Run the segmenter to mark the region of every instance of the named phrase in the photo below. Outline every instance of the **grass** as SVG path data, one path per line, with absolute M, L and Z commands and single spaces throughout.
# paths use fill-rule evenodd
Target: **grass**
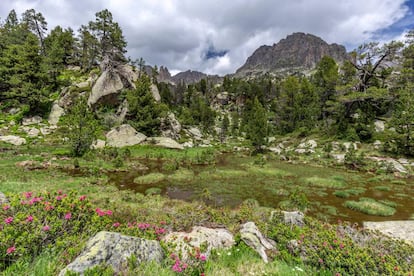
M 248 168 L 248 172 L 255 175 L 267 177 L 278 177 L 276 178 L 291 177 L 295 175 L 285 170 L 284 170 L 276 168 L 262 167 L 251 166 L 249 167 Z
M 353 210 L 359 211 L 366 214 L 370 215 L 383 216 L 391 216 L 395 214 L 396 210 L 396 209 L 383 203 L 382 203 L 370 198 L 360 198 L 359 201 L 345 201 L 344 206 Z
M 191 181 L 194 177 L 194 172 L 188 169 L 182 168 L 180 168 L 172 174 L 168 176 L 168 179 L 172 181 L 182 182 L 187 181 Z
M 346 183 L 343 178 L 334 177 L 328 178 L 323 178 L 316 176 L 312 176 L 314 177 L 309 177 L 304 179 L 304 183 L 307 185 L 324 188 L 342 188 L 346 186 Z
M 339 190 L 334 192 L 334 195 L 341 198 L 347 198 L 353 195 L 358 195 L 363 193 L 367 190 L 366 189 L 361 187 L 359 188 L 352 188 L 344 190 Z
M 168 177 L 164 174 L 160 173 L 149 173 L 149 174 L 137 177 L 134 179 L 134 183 L 139 184 L 151 184 L 160 182 L 166 179 Z
M 387 186 L 386 186 L 380 185 L 382 186 L 377 186 L 373 188 L 377 190 L 380 191 L 391 191 L 391 187 Z

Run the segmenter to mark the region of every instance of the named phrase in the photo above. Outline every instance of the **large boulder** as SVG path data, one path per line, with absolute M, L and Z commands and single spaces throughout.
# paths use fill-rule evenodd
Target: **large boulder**
M 372 156 L 368 158 L 380 164 L 385 165 L 389 168 L 390 168 L 395 172 L 406 174 L 408 173 L 408 170 L 400 163 L 396 160 L 392 158 L 386 157 L 380 157 Z
M 166 117 L 161 119 L 161 130 L 162 136 L 167 137 L 174 139 L 176 139 L 180 138 L 181 126 L 180 122 L 175 117 L 174 113 L 171 112 L 170 111 Z
M 8 135 L 4 136 L 0 136 L 0 141 L 1 141 L 18 146 L 23 145 L 21 144 L 26 144 L 26 139 L 23 138 L 18 136 L 11 135 Z
M 182 232 L 173 232 L 165 236 L 163 239 L 164 242 L 172 244 L 175 248 L 176 253 L 182 256 L 183 261 L 187 261 L 189 257 L 188 252 L 195 248 L 204 249 L 200 253 L 204 255 L 208 258 L 210 254 L 212 249 L 228 249 L 232 247 L 235 243 L 233 235 L 226 229 L 219 228 L 217 229 L 208 228 L 200 226 L 195 226 L 190 233 Z
M 40 130 L 34 127 L 22 126 L 20 129 L 25 132 L 26 132 L 29 137 L 32 138 L 39 136 L 40 132 Z
M 149 262 L 153 261 L 159 263 L 164 259 L 164 252 L 158 241 L 152 240 L 147 240 L 136 237 L 122 235 L 118 233 L 102 231 L 98 233 L 88 241 L 84 250 L 76 259 L 60 272 L 59 276 L 64 276 L 69 271 L 83 274 L 86 270 L 98 265 L 103 264 L 110 265 L 116 273 L 118 273 L 128 267 L 128 261 L 133 254 L 136 258 L 136 265 L 145 262 Z
M 243 224 L 240 231 L 241 238 L 245 243 L 259 254 L 265 263 L 268 263 L 269 259 L 266 251 L 276 251 L 275 242 L 263 236 L 263 235 L 257 227 L 254 222 L 248 222 Z
M 201 141 L 203 136 L 202 133 L 199 128 L 195 127 L 191 127 L 187 129 L 186 128 L 186 133 L 194 139 L 200 141 Z
M 372 222 L 364 222 L 363 224 L 364 228 L 375 231 L 379 231 L 385 235 L 395 238 L 400 239 L 414 246 L 414 220 L 408 220 L 406 221 L 394 221 Z
M 377 121 L 374 121 L 375 131 L 377 132 L 381 132 L 385 131 L 385 125 L 384 121 L 379 120 L 375 120 Z
M 161 147 L 172 149 L 180 149 L 180 150 L 184 149 L 184 146 L 176 141 L 170 138 L 166 137 L 152 137 L 147 139 L 149 142 L 150 143 L 155 145 Z
M 109 70 L 103 72 L 97 80 L 93 87 L 90 95 L 88 99 L 88 105 L 91 106 L 95 105 L 100 99 L 106 96 L 120 92 L 124 87 L 124 85 L 120 76 L 118 73 Z
M 51 111 L 48 118 L 48 123 L 51 125 L 57 125 L 61 116 L 65 113 L 64 109 L 60 106 L 59 107 L 58 101 L 55 101 L 52 106 Z
M 121 147 L 134 145 L 139 144 L 146 140 L 147 137 L 143 134 L 138 132 L 131 126 L 127 124 L 124 124 L 109 131 L 106 135 L 107 141 L 107 145 L 111 147 Z

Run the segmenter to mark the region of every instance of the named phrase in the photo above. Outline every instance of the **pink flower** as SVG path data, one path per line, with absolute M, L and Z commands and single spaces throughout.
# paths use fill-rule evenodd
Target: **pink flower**
M 43 226 L 42 230 L 45 231 L 49 231 L 50 230 L 50 226 L 46 225 L 44 226 Z
M 4 211 L 8 210 L 9 208 L 10 210 L 10 205 L 4 205 L 3 208 Z
M 62 200 L 62 196 L 57 196 L 56 199 L 57 201 L 61 201 Z
M 86 195 L 83 195 L 79 197 L 79 201 L 82 201 L 86 199 Z
M 4 220 L 6 224 L 11 224 L 9 223 L 13 222 L 14 218 L 13 220 L 13 217 L 9 217 Z
M 321 258 L 317 261 L 322 264 L 323 262 L 323 258 L 322 260 Z
M 64 215 L 65 220 L 70 220 L 72 216 L 73 215 L 69 212 L 70 213 L 65 214 L 65 217 Z
M 200 255 L 200 260 L 202 261 L 206 261 L 206 256 L 204 255 Z
M 121 224 L 119 222 L 115 222 L 112 226 L 116 228 L 120 226 Z
M 33 192 L 24 192 L 23 195 L 26 199 L 30 199 L 32 196 Z
M 95 210 L 98 216 L 104 216 L 106 213 L 102 210 L 100 208 L 96 208 Z
M 143 230 L 147 229 L 151 227 L 151 225 L 147 223 L 138 223 L 137 227 L 142 230 Z
M 58 190 L 57 193 L 60 195 L 62 195 L 62 190 Z
M 13 254 L 11 253 L 15 252 L 16 249 L 15 246 L 11 246 L 13 247 L 9 247 L 6 252 L 8 254 Z
M 163 228 L 157 228 L 155 231 L 156 234 L 159 235 L 163 234 L 167 231 Z
M 29 215 L 26 219 L 26 222 L 32 222 L 33 220 L 33 216 Z
M 106 213 L 106 215 L 111 215 L 114 213 L 110 210 L 107 210 Z

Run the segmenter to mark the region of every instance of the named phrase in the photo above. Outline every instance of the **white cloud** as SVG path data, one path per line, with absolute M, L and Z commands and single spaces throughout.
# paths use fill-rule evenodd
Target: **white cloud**
M 4 19 L 13 7 L 20 14 L 27 9 L 34 8 L 45 16 L 51 29 L 58 24 L 64 27 L 70 26 L 76 30 L 82 25 L 93 19 L 95 12 L 108 8 L 122 28 L 128 42 L 128 54 L 133 58 L 143 57 L 149 64 L 165 65 L 172 70 L 199 70 L 211 73 L 225 74 L 233 72 L 245 62 L 255 49 L 264 44 L 270 45 L 277 42 L 291 33 L 300 31 L 317 35 L 330 43 L 334 42 L 347 45 L 349 50 L 364 42 L 378 37 L 378 31 L 387 28 L 408 14 L 409 10 L 404 4 L 406 0 L 353 0 L 341 1 L 319 0 L 293 0 L 289 1 L 275 0 L 234 0 L 230 1 L 208 0 L 203 1 L 185 0 L 85 0 L 81 1 L 61 0 L 2 0 L 0 15 Z M 205 50 L 211 45 L 218 50 L 230 50 L 225 56 L 204 60 Z M 384 33 L 380 40 L 388 35 Z

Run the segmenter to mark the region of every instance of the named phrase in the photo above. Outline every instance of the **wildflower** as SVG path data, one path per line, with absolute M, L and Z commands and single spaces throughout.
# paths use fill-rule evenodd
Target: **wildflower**
M 8 254 L 13 254 L 11 253 L 15 252 L 16 249 L 15 246 L 11 246 L 13 247 L 9 247 L 6 252 Z
M 202 261 L 206 261 L 206 256 L 204 255 L 200 255 L 200 260 Z
M 111 215 L 114 213 L 110 210 L 107 210 L 106 213 L 106 215 Z
M 142 230 L 143 230 L 147 229 L 151 227 L 151 225 L 147 223 L 138 223 L 137 227 Z
M 104 216 L 106 213 L 102 210 L 100 208 L 96 208 L 95 210 L 98 216 Z
M 182 269 L 180 265 L 180 261 L 177 259 L 175 263 L 172 267 L 172 270 L 176 272 L 182 272 Z
M 156 234 L 159 235 L 163 234 L 167 231 L 163 228 L 157 228 L 155 231 Z
M 344 248 L 344 244 L 342 243 L 340 243 L 340 248 L 343 249 Z
M 9 217 L 4 220 L 6 224 L 11 224 L 9 223 L 13 222 L 14 218 L 13 220 L 13 217 Z
M 59 196 L 56 197 L 56 199 L 57 201 L 61 201 L 63 197 L 59 195 Z
M 23 195 L 26 199 L 30 199 L 31 198 L 33 193 L 31 192 L 24 192 Z
M 118 222 L 116 222 L 111 226 L 115 227 L 115 228 L 120 226 L 121 224 Z
M 3 208 L 4 211 L 8 210 L 9 208 L 10 210 L 10 205 L 4 205 Z
M 323 259 L 320 258 L 318 261 L 321 265 L 323 263 Z
M 69 212 L 70 213 L 65 214 L 65 217 L 64 215 L 65 220 L 70 220 L 72 216 L 73 215 Z
M 86 199 L 86 195 L 83 195 L 79 197 L 79 201 L 82 201 Z
M 161 225 L 165 225 L 166 223 L 166 221 L 161 221 L 160 223 Z
M 30 215 L 26 218 L 26 222 L 32 222 L 33 221 L 33 217 L 34 216 Z
M 42 230 L 45 231 L 49 231 L 50 230 L 50 226 L 46 225 L 44 226 L 43 226 Z
M 62 190 L 58 190 L 57 192 L 59 195 L 63 195 L 61 194 L 63 193 Z

